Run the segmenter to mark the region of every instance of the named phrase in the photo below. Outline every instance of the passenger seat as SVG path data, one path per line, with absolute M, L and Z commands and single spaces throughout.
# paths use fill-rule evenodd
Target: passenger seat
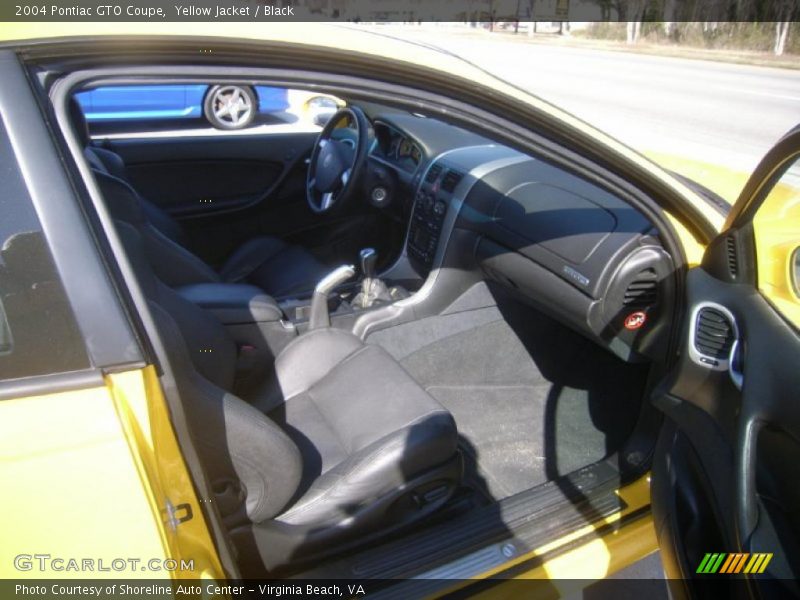
M 120 221 L 117 228 L 149 303 L 175 376 L 195 444 L 215 492 L 215 502 L 231 532 L 247 577 L 274 575 L 278 569 L 314 559 L 411 524 L 443 505 L 460 483 L 462 467 L 457 448 L 457 429 L 452 415 L 436 401 L 382 348 L 367 344 L 348 332 L 327 328 L 313 330 L 290 343 L 275 360 L 272 386 L 255 407 L 232 394 L 236 346 L 213 316 L 183 298 L 155 277 L 146 258 L 138 229 Z

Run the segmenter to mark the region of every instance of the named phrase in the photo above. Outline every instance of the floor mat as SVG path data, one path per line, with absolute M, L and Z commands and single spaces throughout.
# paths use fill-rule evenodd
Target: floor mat
M 614 449 L 607 446 L 608 435 L 596 427 L 592 420 L 589 395 L 585 390 L 562 388 L 558 390 L 548 383 L 535 386 L 514 386 L 428 387 L 428 391 L 455 416 L 461 438 L 461 445 L 467 456 L 468 473 L 472 484 L 493 499 L 502 499 L 602 459 Z
M 472 485 L 493 499 L 504 498 L 545 481 L 545 456 L 543 422 L 539 417 L 542 413 L 548 390 L 548 386 L 529 386 L 441 387 L 433 386 L 428 388 L 429 392 L 452 413 L 457 423 Z
M 603 349 L 545 316 L 526 308 L 482 309 L 479 319 L 471 315 L 474 327 L 464 330 L 463 322 L 448 336 L 441 323 L 417 322 L 416 327 L 427 336 L 413 351 L 398 353 L 404 367 L 455 416 L 467 462 L 467 477 L 491 499 L 499 500 L 602 459 L 620 448 L 630 434 L 638 416 L 647 373 L 646 366 L 627 364 Z M 409 331 L 402 334 L 404 347 L 410 350 Z M 431 340 L 431 331 L 437 331 L 437 340 Z

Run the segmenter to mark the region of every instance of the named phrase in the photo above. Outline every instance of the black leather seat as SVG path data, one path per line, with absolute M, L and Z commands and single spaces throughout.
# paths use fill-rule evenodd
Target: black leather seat
M 277 568 L 323 556 L 347 545 L 410 524 L 444 504 L 460 482 L 461 462 L 457 450 L 457 431 L 453 416 L 419 386 L 389 354 L 377 346 L 366 344 L 350 333 L 329 328 L 314 330 L 292 341 L 276 358 L 272 383 L 250 404 L 230 393 L 234 383 L 237 349 L 221 323 L 157 279 L 149 266 L 138 229 L 120 221 L 117 227 L 162 335 L 196 446 L 216 494 L 215 503 L 230 529 L 246 576 L 274 575 Z
M 253 238 L 234 251 L 217 272 L 189 250 L 189 241 L 180 224 L 159 207 L 139 194 L 131 184 L 123 160 L 114 152 L 91 145 L 87 124 L 80 106 L 74 98 L 70 102 L 71 118 L 87 159 L 98 178 L 102 192 L 109 184 L 109 180 L 116 180 L 127 188 L 127 193 L 136 197 L 142 208 L 145 220 L 135 225 L 142 230 L 144 242 L 150 249 L 150 254 L 157 255 L 160 263 L 158 276 L 170 286 L 212 282 L 250 282 L 275 297 L 283 297 L 308 294 L 329 269 L 300 246 L 290 245 L 275 237 L 265 236 Z M 115 206 L 109 202 L 110 211 L 114 212 Z

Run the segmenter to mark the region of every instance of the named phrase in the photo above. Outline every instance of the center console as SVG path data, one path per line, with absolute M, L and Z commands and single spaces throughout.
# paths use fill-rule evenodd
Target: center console
M 438 247 L 444 221 L 452 194 L 463 176 L 460 172 L 446 168 L 440 163 L 434 163 L 426 173 L 417 192 L 410 223 L 406 251 L 415 268 L 424 276 L 431 270 Z
M 407 297 L 410 292 L 401 285 L 388 285 L 374 272 L 378 254 L 370 247 L 361 252 L 358 272 L 362 275 L 360 282 L 356 277 L 356 267 L 344 266 L 334 270 L 319 282 L 313 295 L 282 299 L 278 302 L 259 288 L 251 285 L 234 283 L 208 283 L 183 286 L 175 289 L 181 296 L 214 315 L 245 353 L 258 353 L 262 359 L 274 356 L 294 338 L 312 328 L 327 326 L 350 330 L 359 315 Z
M 221 283 L 205 283 L 180 287 L 175 289 L 182 297 L 214 315 L 237 346 L 236 379 L 236 393 L 245 398 L 263 382 L 270 372 L 265 366 L 270 365 L 287 344 L 297 337 L 297 331 L 287 320 L 283 309 L 273 298 L 257 287 L 245 284 Z
M 204 283 L 183 286 L 177 289 L 178 293 L 186 299 L 210 312 L 224 325 L 232 325 L 244 323 L 271 323 L 280 321 L 283 317 L 282 309 L 273 298 L 256 286 L 244 284 L 218 283 Z

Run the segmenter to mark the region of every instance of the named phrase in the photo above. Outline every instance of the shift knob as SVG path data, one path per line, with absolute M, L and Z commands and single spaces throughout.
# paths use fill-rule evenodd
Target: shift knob
M 378 256 L 376 251 L 372 248 L 365 248 L 361 250 L 359 255 L 360 259 L 360 264 L 363 277 L 367 279 L 372 279 L 375 275 L 375 269 Z

